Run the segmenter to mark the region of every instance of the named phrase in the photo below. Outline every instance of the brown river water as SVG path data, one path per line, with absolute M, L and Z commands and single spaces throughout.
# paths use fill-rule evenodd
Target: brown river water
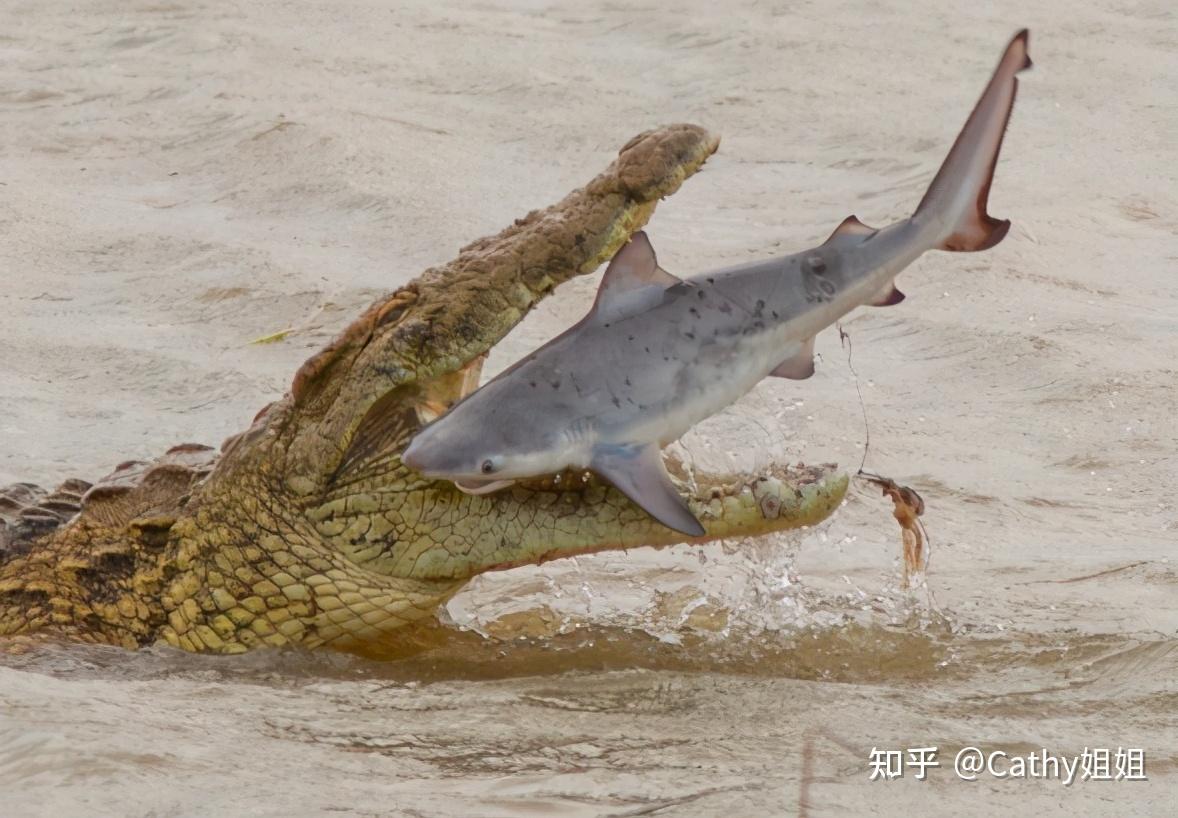
M 754 468 L 770 459 L 859 465 L 870 428 L 866 467 L 920 491 L 932 548 L 924 583 L 902 589 L 899 530 L 877 488 L 856 481 L 843 508 L 819 528 L 760 540 L 586 557 L 480 577 L 447 606 L 439 626 L 408 634 L 396 658 L 274 651 L 229 658 L 59 645 L 0 658 L 0 816 L 353 816 L 1173 815 L 1178 813 L 1178 270 L 1178 15 L 1168 2 L 945 3 L 919 10 L 902 2 L 390 3 L 9 0 L 0 18 L 0 483 L 100 476 L 121 460 L 153 457 L 178 441 L 221 441 L 287 388 L 293 369 L 378 294 L 590 179 L 635 132 L 669 121 L 695 121 L 723 135 L 720 153 L 657 212 L 648 230 L 665 268 L 685 274 L 810 246 L 852 212 L 873 226 L 907 215 L 920 197 L 1011 33 L 1028 25 L 1035 68 L 1024 76 L 989 208 L 1015 224 L 1005 242 L 985 254 L 929 254 L 900 277 L 906 303 L 849 317 L 855 376 L 833 329 L 818 337 L 818 374 L 804 382 L 769 381 L 681 442 L 696 463 Z M 1098 775 L 1100 750 L 1142 750 L 1144 782 L 956 775 L 953 759 L 971 747 L 996 752 L 999 774 L 1027 756 L 1087 757 Z M 490 375 L 579 318 L 593 298 L 594 276 L 565 285 L 495 350 Z M 872 781 L 872 753 L 934 747 L 939 767 Z M 249 343 L 286 329 L 282 343 Z

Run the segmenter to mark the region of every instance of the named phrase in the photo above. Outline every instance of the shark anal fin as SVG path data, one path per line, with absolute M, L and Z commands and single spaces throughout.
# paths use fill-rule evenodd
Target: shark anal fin
M 666 470 L 658 446 L 651 444 L 633 447 L 623 446 L 599 447 L 595 452 L 590 468 L 606 480 L 663 525 L 692 537 L 701 537 L 707 532 L 692 513 L 672 482 Z
M 815 340 L 813 336 L 803 341 L 799 351 L 779 364 L 775 369 L 770 372 L 770 376 L 799 380 L 806 379 L 813 375 L 815 370 L 814 363 L 814 350 Z
M 682 283 L 682 280 L 659 267 L 655 253 L 644 231 L 638 231 L 631 237 L 630 241 L 615 254 L 604 274 L 594 306 L 594 314 L 601 322 L 615 320 L 645 308 L 662 294 L 669 287 Z
M 872 235 L 879 231 L 862 223 L 855 215 L 851 215 L 843 220 L 827 239 L 828 242 L 840 236 L 859 236 L 864 237 Z
M 869 305 L 879 307 L 896 305 L 902 302 L 907 296 L 897 289 L 892 281 Z

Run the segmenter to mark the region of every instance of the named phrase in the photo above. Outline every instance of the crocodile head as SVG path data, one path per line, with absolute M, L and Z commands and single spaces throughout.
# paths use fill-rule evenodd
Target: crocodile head
M 235 652 L 260 644 L 322 645 L 365 651 L 405 624 L 427 618 L 470 578 L 482 572 L 602 550 L 667 545 L 684 538 L 655 522 L 617 491 L 588 474 L 557 475 L 478 497 L 463 493 L 449 483 L 428 480 L 401 462 L 400 455 L 416 431 L 477 385 L 483 358 L 536 303 L 563 281 L 597 269 L 646 223 L 660 199 L 674 192 L 716 149 L 719 141 L 698 126 L 674 125 L 643 133 L 629 142 L 606 171 L 550 208 L 532 212 L 499 234 L 470 243 L 453 262 L 430 270 L 376 303 L 298 370 L 289 394 L 260 413 L 249 430 L 227 441 L 212 473 L 186 485 L 182 507 L 146 515 L 157 542 L 155 557 L 142 559 L 145 508 L 104 523 L 135 531 L 137 567 L 121 592 L 146 605 L 153 624 L 143 625 L 142 607 L 125 602 L 136 637 L 115 639 L 126 644 L 161 640 L 192 650 Z M 831 468 L 771 468 L 760 475 L 693 474 L 686 494 L 709 539 L 752 536 L 819 522 L 839 504 L 847 482 Z M 116 617 L 112 602 L 103 617 Z

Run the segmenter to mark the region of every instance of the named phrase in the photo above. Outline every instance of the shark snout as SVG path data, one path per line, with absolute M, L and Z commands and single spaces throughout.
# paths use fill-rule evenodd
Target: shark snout
M 427 477 L 442 477 L 451 478 L 465 473 L 470 468 L 464 468 L 464 448 L 456 444 L 451 435 L 445 432 L 439 433 L 434 426 L 419 432 L 402 453 L 401 460 L 406 465 Z
M 417 471 L 425 473 L 428 465 L 429 460 L 427 453 L 428 446 L 423 435 L 419 434 L 411 441 L 402 454 L 401 459 L 404 464 Z

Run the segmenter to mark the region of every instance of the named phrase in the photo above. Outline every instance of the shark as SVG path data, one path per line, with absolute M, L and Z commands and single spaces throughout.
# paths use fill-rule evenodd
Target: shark
M 909 218 L 876 230 L 849 215 L 821 245 L 797 253 L 681 278 L 661 268 L 646 233 L 637 231 L 609 262 L 591 310 L 580 322 L 520 360 L 421 429 L 402 454 L 402 462 L 428 478 L 449 480 L 468 493 L 495 492 L 517 481 L 581 468 L 605 479 L 662 524 L 689 537 L 703 536 L 704 528 L 681 497 L 664 466 L 660 451 L 697 423 L 729 406 L 768 376 L 802 380 L 814 374 L 814 336 L 860 306 L 894 306 L 905 299 L 894 283 L 897 275 L 927 251 L 984 251 L 1001 242 L 1011 225 L 987 214 L 987 201 L 1000 149 L 1016 96 L 1019 72 L 1031 66 L 1025 28 L 1010 40 L 992 76 L 923 198 Z

